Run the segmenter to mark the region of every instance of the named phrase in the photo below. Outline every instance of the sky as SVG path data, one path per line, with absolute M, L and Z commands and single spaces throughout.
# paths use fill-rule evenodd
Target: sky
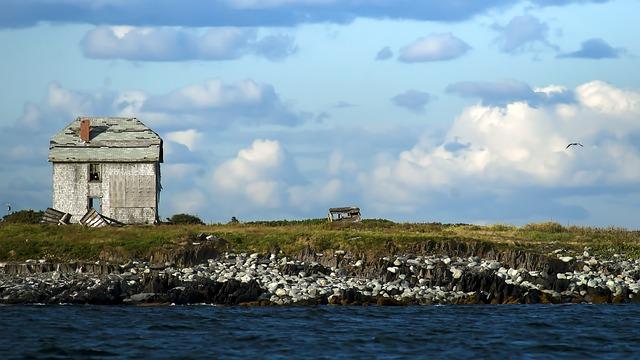
M 484 1 L 394 0 L 4 0 L 0 2 L 0 152 L 0 201 L 15 210 L 51 207 L 51 164 L 47 162 L 48 140 L 77 116 L 135 116 L 165 139 L 160 217 L 184 212 L 194 214 L 209 222 L 227 222 L 233 215 L 241 220 L 324 218 L 328 207 L 359 206 L 364 217 L 416 222 L 491 223 L 521 224 L 554 220 L 564 225 L 613 226 L 637 229 L 640 212 L 640 83 L 639 0 L 488 0 Z M 576 141 L 584 146 L 565 147 Z

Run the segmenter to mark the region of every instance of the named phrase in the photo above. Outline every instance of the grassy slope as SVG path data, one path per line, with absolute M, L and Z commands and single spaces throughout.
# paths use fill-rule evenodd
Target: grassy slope
M 588 245 L 597 253 L 622 253 L 635 257 L 640 256 L 640 232 L 620 229 L 566 228 L 554 223 L 532 224 L 520 228 L 503 225 L 481 226 L 467 225 L 415 224 L 398 224 L 382 220 L 366 220 L 362 223 L 345 226 L 328 225 L 322 220 L 262 222 L 231 225 L 182 226 L 178 225 L 146 226 L 132 226 L 121 228 L 90 229 L 79 226 L 24 225 L 0 224 L 0 260 L 50 259 L 55 260 L 97 260 L 104 249 L 118 251 L 128 256 L 142 258 L 155 248 L 176 246 L 196 237 L 198 233 L 214 234 L 227 240 L 236 251 L 252 251 L 265 252 L 276 247 L 288 254 L 295 253 L 308 244 L 317 250 L 338 249 L 365 252 L 381 252 L 389 240 L 401 249 L 427 241 L 453 239 L 491 242 L 497 246 L 516 247 L 545 253 L 558 248 L 571 248 L 579 250 Z

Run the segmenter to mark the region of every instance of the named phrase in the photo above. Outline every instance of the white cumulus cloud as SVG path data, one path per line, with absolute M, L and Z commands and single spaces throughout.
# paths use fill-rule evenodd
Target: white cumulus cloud
M 418 62 L 441 61 L 455 59 L 465 54 L 471 47 L 462 40 L 450 33 L 434 34 L 419 39 L 400 50 L 399 60 L 403 62 Z
M 254 205 L 265 207 L 277 207 L 283 204 L 286 187 L 298 176 L 297 171 L 281 144 L 277 141 L 257 139 L 253 142 L 250 147 L 240 150 L 234 158 L 226 161 L 216 168 L 213 174 L 214 191 L 236 196 L 240 195 Z
M 101 26 L 87 32 L 81 43 L 81 48 L 86 57 L 100 59 L 122 59 L 136 61 L 173 61 L 196 60 L 227 60 L 236 59 L 249 54 L 265 57 L 270 60 L 279 60 L 291 55 L 297 51 L 294 39 L 290 36 L 283 34 L 273 34 L 262 37 L 258 37 L 258 31 L 250 28 L 230 27 L 215 27 L 204 30 L 172 27 L 161 27 Z
M 187 129 L 189 130 L 176 131 L 170 132 L 165 135 L 166 139 L 183 145 L 187 147 L 190 151 L 194 151 L 197 146 L 197 142 L 202 138 L 203 134 L 195 129 Z
M 502 106 L 470 106 L 454 121 L 442 142 L 423 141 L 398 156 L 394 161 L 381 163 L 360 179 L 366 185 L 365 194 L 374 204 L 413 211 L 455 189 L 463 189 L 469 193 L 504 196 L 553 189 L 601 191 L 613 191 L 618 187 L 636 183 L 640 177 L 640 149 L 634 139 L 640 134 L 640 93 L 621 89 L 600 81 L 594 81 L 575 88 L 576 104 L 550 104 L 534 107 L 525 102 L 515 102 Z M 570 142 L 581 142 L 585 147 L 564 149 Z M 560 91 L 558 87 L 544 89 L 551 92 Z

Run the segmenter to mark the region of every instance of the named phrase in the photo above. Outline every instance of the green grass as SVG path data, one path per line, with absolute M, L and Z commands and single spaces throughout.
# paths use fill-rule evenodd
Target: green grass
M 190 240 L 194 240 L 199 233 L 213 234 L 225 239 L 234 251 L 263 252 L 279 249 L 288 254 L 295 254 L 308 245 L 317 251 L 342 249 L 362 254 L 384 254 L 390 243 L 399 249 L 410 249 L 430 241 L 443 241 L 450 240 L 484 242 L 497 247 L 513 247 L 543 253 L 562 248 L 580 251 L 585 247 L 591 247 L 595 253 L 604 254 L 622 253 L 634 257 L 640 257 L 640 232 L 614 228 L 564 227 L 556 223 L 529 224 L 522 227 L 501 224 L 485 226 L 457 224 L 421 223 L 396 223 L 386 220 L 366 220 L 358 224 L 328 224 L 322 218 L 300 221 L 263 221 L 240 224 L 135 226 L 93 229 L 75 225 L 68 226 L 0 224 L 0 261 L 34 259 L 46 259 L 62 261 L 81 260 L 99 260 L 102 254 L 115 251 L 124 257 L 145 258 L 156 249 L 178 247 Z

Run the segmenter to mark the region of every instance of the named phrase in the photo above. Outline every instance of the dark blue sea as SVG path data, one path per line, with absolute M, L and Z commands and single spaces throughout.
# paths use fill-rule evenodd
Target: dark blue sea
M 430 359 L 437 358 L 456 359 L 493 358 L 497 359 L 604 358 L 630 359 L 640 357 L 640 305 L 542 305 L 379 307 L 219 307 L 202 305 L 197 306 L 137 307 L 98 306 L 0 306 L 0 359 L 56 359 L 61 358 L 96 359 L 134 358 L 143 359 L 207 359 L 230 358 L 255 359 L 315 358 L 334 359 Z

